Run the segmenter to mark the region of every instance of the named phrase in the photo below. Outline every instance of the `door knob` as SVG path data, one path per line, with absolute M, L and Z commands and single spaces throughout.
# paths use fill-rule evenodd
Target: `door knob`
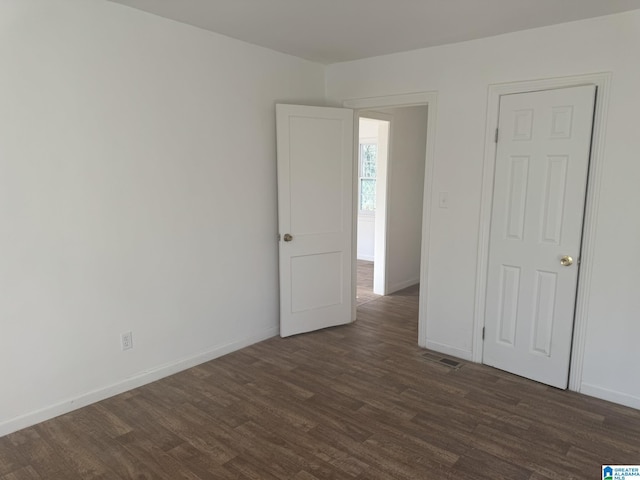
M 565 255 L 567 256 L 562 256 L 560 260 L 561 265 L 566 267 L 567 266 L 571 266 L 573 263 L 573 259 L 571 256 Z
M 287 233 L 285 234 L 284 235 L 284 241 L 287 242 L 291 242 L 293 240 L 293 236 L 291 234 Z

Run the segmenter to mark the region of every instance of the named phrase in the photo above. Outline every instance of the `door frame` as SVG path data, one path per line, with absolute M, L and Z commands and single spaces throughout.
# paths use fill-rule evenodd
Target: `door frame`
M 426 313 L 428 290 L 428 267 L 430 238 L 429 234 L 430 230 L 433 184 L 433 175 L 435 160 L 435 140 L 438 92 L 433 91 L 352 99 L 343 101 L 343 107 L 354 109 L 354 123 L 358 119 L 361 111 L 383 108 L 418 106 L 427 106 L 427 126 L 424 189 L 423 196 L 422 230 L 420 276 L 419 313 L 418 318 L 418 346 L 425 348 L 427 343 L 427 322 Z M 356 259 L 357 255 L 357 222 L 353 221 L 353 229 L 354 229 L 352 242 L 353 257 L 352 270 L 353 274 L 352 283 L 352 298 L 354 299 L 352 309 L 352 321 L 355 321 L 357 312 L 356 293 L 357 269 Z M 357 200 L 354 196 L 353 206 L 354 210 L 354 218 L 357 218 Z M 354 158 L 357 158 L 357 150 L 358 138 L 354 142 Z M 354 131 L 354 138 L 357 134 L 357 125 Z M 356 161 L 353 168 L 357 167 Z
M 491 215 L 497 145 L 495 141 L 495 134 L 498 123 L 500 96 L 535 91 L 557 89 L 587 85 L 595 85 L 597 89 L 593 126 L 591 152 L 588 176 L 577 292 L 569 376 L 569 390 L 580 391 L 582 377 L 588 318 L 589 296 L 591 288 L 592 268 L 597 227 L 597 209 L 599 201 L 603 169 L 604 151 L 606 136 L 606 122 L 612 76 L 610 72 L 599 73 L 547 79 L 513 82 L 489 85 L 487 107 L 487 113 L 478 241 L 476 290 L 473 329 L 473 361 L 483 363 L 483 331 L 485 323 L 485 314 L 489 248 L 490 222 Z

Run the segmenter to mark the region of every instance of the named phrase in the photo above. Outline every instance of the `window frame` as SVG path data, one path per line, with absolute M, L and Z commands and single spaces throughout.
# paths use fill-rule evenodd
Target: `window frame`
M 377 174 L 378 152 L 378 144 L 377 139 L 360 139 L 358 146 L 358 197 L 357 201 L 358 207 L 358 214 L 364 216 L 375 216 L 376 211 L 375 207 L 375 193 L 374 196 L 374 206 L 373 210 L 362 209 L 362 180 L 373 180 L 375 189 L 377 186 Z M 375 176 L 373 177 L 363 176 L 363 146 L 367 146 L 368 144 L 376 147 L 375 156 Z

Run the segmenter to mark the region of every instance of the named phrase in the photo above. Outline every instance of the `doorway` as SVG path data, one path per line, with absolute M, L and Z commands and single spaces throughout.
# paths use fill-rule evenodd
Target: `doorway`
M 437 113 L 437 92 L 423 92 L 346 100 L 342 103 L 345 108 L 350 108 L 356 111 L 414 106 L 422 106 L 426 108 L 427 116 L 425 165 L 422 190 L 423 196 L 421 231 L 421 252 L 419 270 L 419 301 L 418 324 L 418 346 L 427 347 L 427 320 L 426 309 L 428 302 L 428 256 L 430 240 L 429 235 L 431 203 L 433 187 L 434 153 L 435 128 Z M 353 241 L 352 248 L 354 260 L 352 266 L 353 277 L 352 286 L 352 298 L 355 299 L 357 286 L 356 282 L 357 268 L 356 257 L 357 225 L 353 221 Z M 354 300 L 352 307 L 352 321 L 356 319 L 357 313 L 357 305 Z M 355 209 L 355 194 L 354 196 L 354 211 Z
M 354 120 L 354 111 L 370 110 L 366 106 L 385 108 L 396 103 L 378 99 L 349 101 L 355 104 L 350 108 L 315 107 L 280 104 L 276 106 L 278 161 L 279 232 L 281 305 L 280 334 L 286 336 L 350 322 L 341 315 L 324 315 L 327 309 L 337 309 L 349 305 L 351 310 L 350 321 L 356 320 L 356 257 L 357 223 L 355 219 L 357 202 L 355 148 L 358 144 L 358 124 Z M 435 111 L 435 96 L 431 94 L 413 94 L 393 97 L 399 105 L 396 109 L 397 119 L 405 118 L 400 111 L 422 111 L 428 128 L 421 122 L 398 122 L 398 131 L 409 135 L 412 131 L 420 133 L 410 142 L 396 140 L 401 154 L 397 155 L 400 175 L 388 177 L 399 180 L 401 188 L 392 190 L 403 193 L 393 205 L 401 209 L 403 215 L 397 217 L 400 226 L 409 224 L 420 233 L 422 200 L 413 203 L 415 208 L 404 208 L 403 197 L 413 190 L 422 196 L 425 177 L 425 165 L 431 165 L 433 146 L 431 141 L 425 146 L 427 135 L 431 140 L 434 131 L 425 132 L 433 122 Z M 417 159 L 420 167 L 418 172 L 406 165 L 408 146 L 417 144 L 421 153 Z M 418 286 L 423 275 L 421 259 L 409 263 L 420 272 L 408 284 Z M 313 284 L 319 274 L 323 280 L 323 289 L 314 288 Z M 420 257 L 425 249 L 425 239 L 418 237 Z M 395 282 L 391 288 L 399 290 L 408 285 Z M 326 202 L 334 208 L 327 214 Z M 293 274 L 299 279 L 312 281 L 292 281 Z M 418 182 L 404 182 L 404 177 Z M 398 241 L 399 250 L 403 249 L 403 243 Z M 399 235 L 401 240 L 411 237 Z M 308 215 L 311 210 L 319 214 Z M 304 202 L 293 201 L 302 198 Z
M 357 288 L 356 303 L 360 305 L 386 294 L 386 254 L 387 190 L 389 143 L 391 116 L 373 112 L 362 112 L 358 115 L 357 174 L 357 195 L 356 199 L 357 221 Z
M 357 221 L 357 304 L 362 304 L 420 283 L 423 203 L 428 109 L 427 105 L 414 105 L 357 111 L 358 140 L 356 160 L 357 195 L 356 199 Z

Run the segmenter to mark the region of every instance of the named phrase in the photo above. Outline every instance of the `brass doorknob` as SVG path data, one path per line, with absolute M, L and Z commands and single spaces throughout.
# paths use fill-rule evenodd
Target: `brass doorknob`
M 568 256 L 562 256 L 560 260 L 561 265 L 566 267 L 567 266 L 571 266 L 573 263 L 573 259 L 572 257 L 567 255 Z
M 285 234 L 284 235 L 284 241 L 287 242 L 291 242 L 293 240 L 293 236 L 291 234 L 287 233 Z

